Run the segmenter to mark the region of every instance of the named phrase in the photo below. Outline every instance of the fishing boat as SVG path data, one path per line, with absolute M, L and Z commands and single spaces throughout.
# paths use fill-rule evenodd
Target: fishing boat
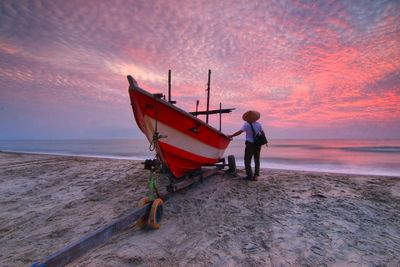
M 169 70 L 168 81 L 169 88 L 167 100 L 163 94 L 153 94 L 139 87 L 137 81 L 131 76 L 127 76 L 129 83 L 129 93 L 134 116 L 137 124 L 146 137 L 150 144 L 151 149 L 155 149 L 157 156 L 170 171 L 175 178 L 179 179 L 187 173 L 200 169 L 201 167 L 216 164 L 223 161 L 223 155 L 231 140 L 225 134 L 208 124 L 208 115 L 213 114 L 230 113 L 234 109 L 222 109 L 220 103 L 220 109 L 214 110 L 209 110 L 210 77 L 211 71 L 209 70 L 207 105 L 207 111 L 197 111 L 199 100 L 197 103 L 195 112 L 187 112 L 177 107 L 176 102 L 171 100 L 171 73 Z M 199 115 L 206 115 L 206 120 L 205 122 L 197 117 Z

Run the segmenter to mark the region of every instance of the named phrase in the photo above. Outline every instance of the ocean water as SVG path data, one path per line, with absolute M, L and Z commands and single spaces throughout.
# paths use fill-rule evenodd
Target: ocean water
M 400 176 L 400 140 L 269 140 L 270 143 L 268 147 L 263 147 L 261 153 L 261 166 L 266 168 L 296 170 L 339 173 L 356 174 L 364 174 L 394 176 Z M 244 146 L 243 142 L 233 142 L 228 149 L 227 153 L 235 155 L 237 162 L 243 162 L 243 152 Z
M 270 139 L 268 147 L 263 147 L 261 154 L 261 167 L 266 168 L 340 173 L 396 176 L 400 177 L 400 140 L 276 140 Z M 7 151 L 27 152 L 36 153 L 98 157 L 141 160 L 154 157 L 154 153 L 149 150 L 149 143 L 145 140 L 120 140 L 36 140 L 0 141 L 0 150 Z M 235 155 L 237 166 L 243 166 L 244 140 L 233 140 L 224 155 Z

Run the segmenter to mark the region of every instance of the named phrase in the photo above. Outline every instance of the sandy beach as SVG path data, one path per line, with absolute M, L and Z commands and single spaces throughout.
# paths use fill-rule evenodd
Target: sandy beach
M 115 236 L 104 244 L 70 264 L 72 266 L 194 266 L 202 265 L 211 266 L 400 266 L 400 177 L 387 177 L 304 172 L 264 169 L 258 182 L 249 182 L 241 180 L 244 171 L 240 169 L 237 176 L 222 173 L 174 194 L 165 204 L 162 225 L 159 230 L 143 230 L 133 227 Z M 28 266 L 87 234 L 109 223 L 134 207 L 140 198 L 145 195 L 148 173 L 139 161 L 9 153 L 0 153 L 0 266 Z

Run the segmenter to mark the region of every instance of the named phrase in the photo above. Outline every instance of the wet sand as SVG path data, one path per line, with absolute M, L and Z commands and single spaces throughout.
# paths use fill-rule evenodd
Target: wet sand
M 162 225 L 159 230 L 140 230 L 135 227 L 116 235 L 106 243 L 73 262 L 69 266 L 196 266 L 200 265 L 215 266 L 399 266 L 400 258 L 400 177 L 388 177 L 318 173 L 264 169 L 258 182 L 241 181 L 242 170 L 235 176 L 222 173 L 175 194 L 165 204 Z M 140 162 L 135 161 L 8 153 L 0 153 L 0 266 L 28 266 L 87 234 L 109 223 L 134 207 L 139 199 L 145 195 L 148 173 Z

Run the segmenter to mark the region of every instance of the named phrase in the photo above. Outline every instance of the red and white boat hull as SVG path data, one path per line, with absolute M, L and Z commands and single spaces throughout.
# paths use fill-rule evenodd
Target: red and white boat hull
M 129 92 L 134 115 L 137 123 L 142 132 L 146 135 L 147 138 L 151 143 L 156 132 L 163 137 L 155 141 L 155 148 L 161 159 L 169 168 L 173 175 L 178 178 L 191 171 L 196 170 L 205 165 L 217 163 L 222 156 L 230 141 L 228 137 L 204 122 L 164 100 L 154 96 L 146 91 L 140 88 L 136 85 L 130 87 Z

